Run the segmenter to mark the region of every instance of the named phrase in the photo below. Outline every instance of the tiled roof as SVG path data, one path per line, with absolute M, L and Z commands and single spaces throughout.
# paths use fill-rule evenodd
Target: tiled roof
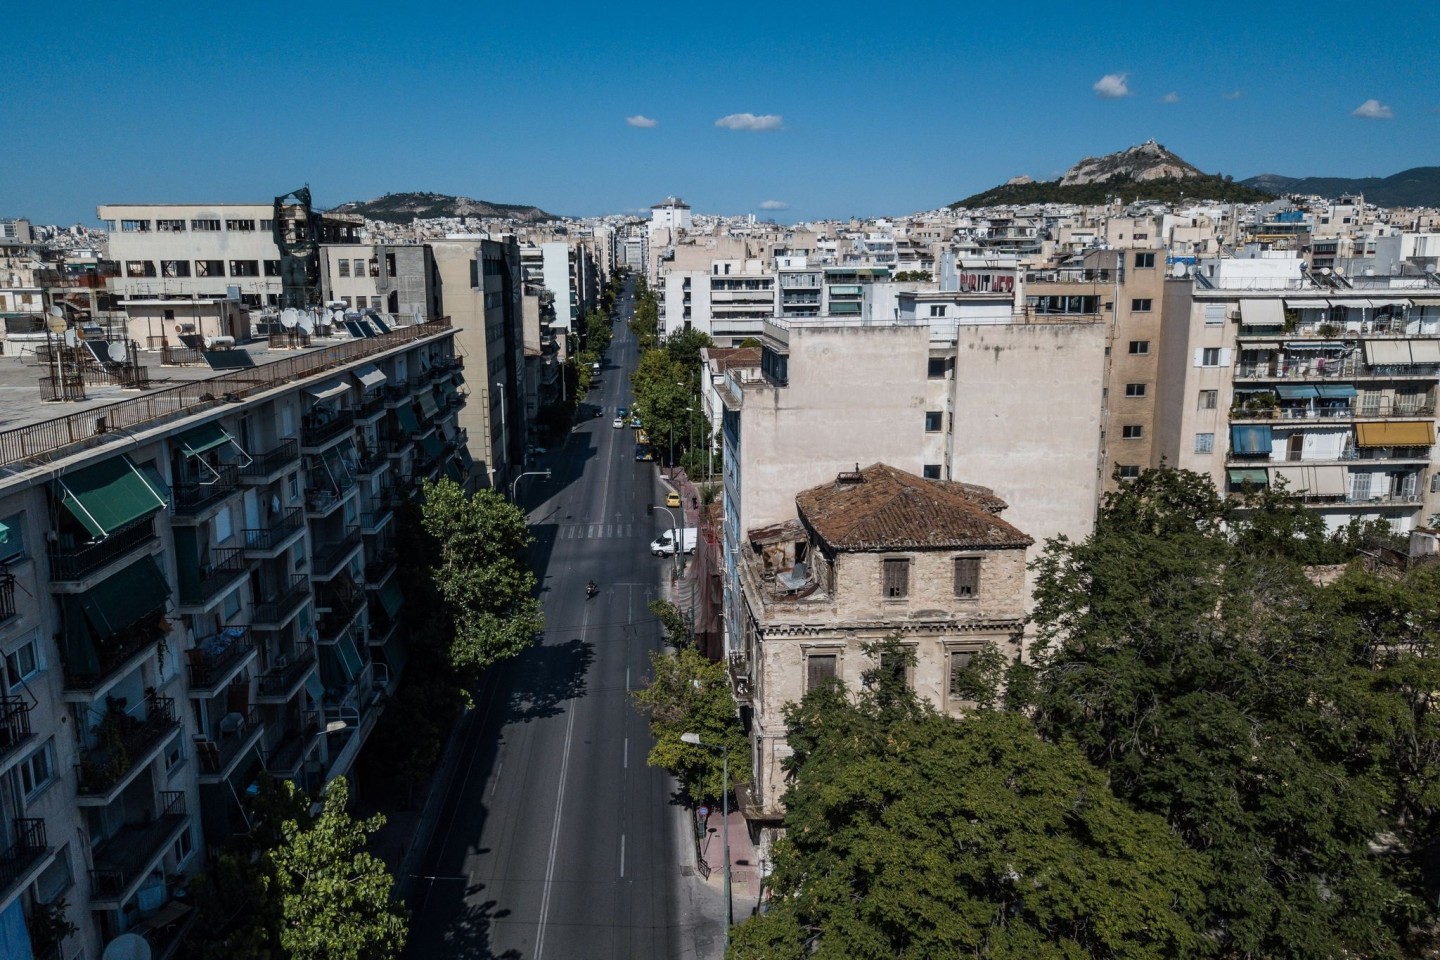
M 997 515 L 1006 504 L 985 488 L 962 483 L 921 478 L 879 462 L 853 474 L 844 474 L 834 482 L 802 491 L 795 499 L 802 519 L 827 545 L 838 550 L 863 551 L 906 549 L 983 549 L 1024 548 L 1035 541 Z
M 757 347 L 724 348 L 714 347 L 707 348 L 707 354 L 716 373 L 722 373 L 733 367 L 758 367 L 761 363 L 761 350 Z

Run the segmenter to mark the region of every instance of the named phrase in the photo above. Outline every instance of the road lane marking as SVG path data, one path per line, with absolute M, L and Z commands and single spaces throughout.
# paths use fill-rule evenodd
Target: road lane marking
M 543 952 L 544 937 L 553 886 L 560 827 L 562 820 L 563 800 L 570 756 L 575 715 L 575 701 L 573 697 L 568 701 L 568 718 L 557 792 L 556 808 L 552 830 L 543 894 L 536 935 L 535 960 L 540 960 Z M 581 638 L 583 643 L 586 624 L 582 623 Z
M 622 764 L 622 769 L 628 769 L 628 737 L 624 739 L 624 750 Z
M 620 840 L 620 876 L 622 879 L 625 875 L 625 834 L 622 833 Z

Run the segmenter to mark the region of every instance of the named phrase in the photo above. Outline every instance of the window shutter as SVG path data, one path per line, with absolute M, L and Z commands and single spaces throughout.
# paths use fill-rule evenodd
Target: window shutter
M 1231 363 L 1232 352 L 1231 348 L 1221 348 L 1220 353 L 1220 359 L 1219 366 L 1224 367 L 1229 367 Z
M 949 656 L 949 693 L 951 697 L 963 697 L 967 691 L 961 689 L 961 682 L 965 671 L 973 659 L 974 655 L 973 651 L 952 651 Z
M 954 562 L 954 596 L 958 598 L 972 599 L 978 595 L 978 585 L 981 561 L 980 557 L 955 557 Z
M 807 692 L 813 690 L 826 681 L 836 676 L 836 655 L 831 654 L 827 655 L 812 655 L 807 658 L 807 677 L 806 686 Z
M 1204 367 L 1204 348 L 1196 348 L 1194 355 L 1194 367 Z
M 883 575 L 883 597 L 887 599 L 903 598 L 908 596 L 908 581 L 909 559 L 885 559 L 883 563 L 882 571 Z

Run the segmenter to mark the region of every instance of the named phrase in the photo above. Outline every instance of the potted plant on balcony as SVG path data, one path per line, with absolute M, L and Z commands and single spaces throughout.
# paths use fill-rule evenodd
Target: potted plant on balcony
M 68 921 L 66 914 L 68 907 L 67 901 L 61 897 L 50 903 L 36 902 L 26 918 L 26 923 L 34 956 L 40 960 L 59 955 L 59 948 L 67 937 L 76 933 L 79 929 Z

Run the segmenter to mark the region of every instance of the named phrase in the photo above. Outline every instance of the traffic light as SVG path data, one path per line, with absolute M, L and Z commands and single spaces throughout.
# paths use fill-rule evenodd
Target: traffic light
M 647 503 L 646 508 L 647 516 L 653 516 L 654 506 L 653 504 Z

